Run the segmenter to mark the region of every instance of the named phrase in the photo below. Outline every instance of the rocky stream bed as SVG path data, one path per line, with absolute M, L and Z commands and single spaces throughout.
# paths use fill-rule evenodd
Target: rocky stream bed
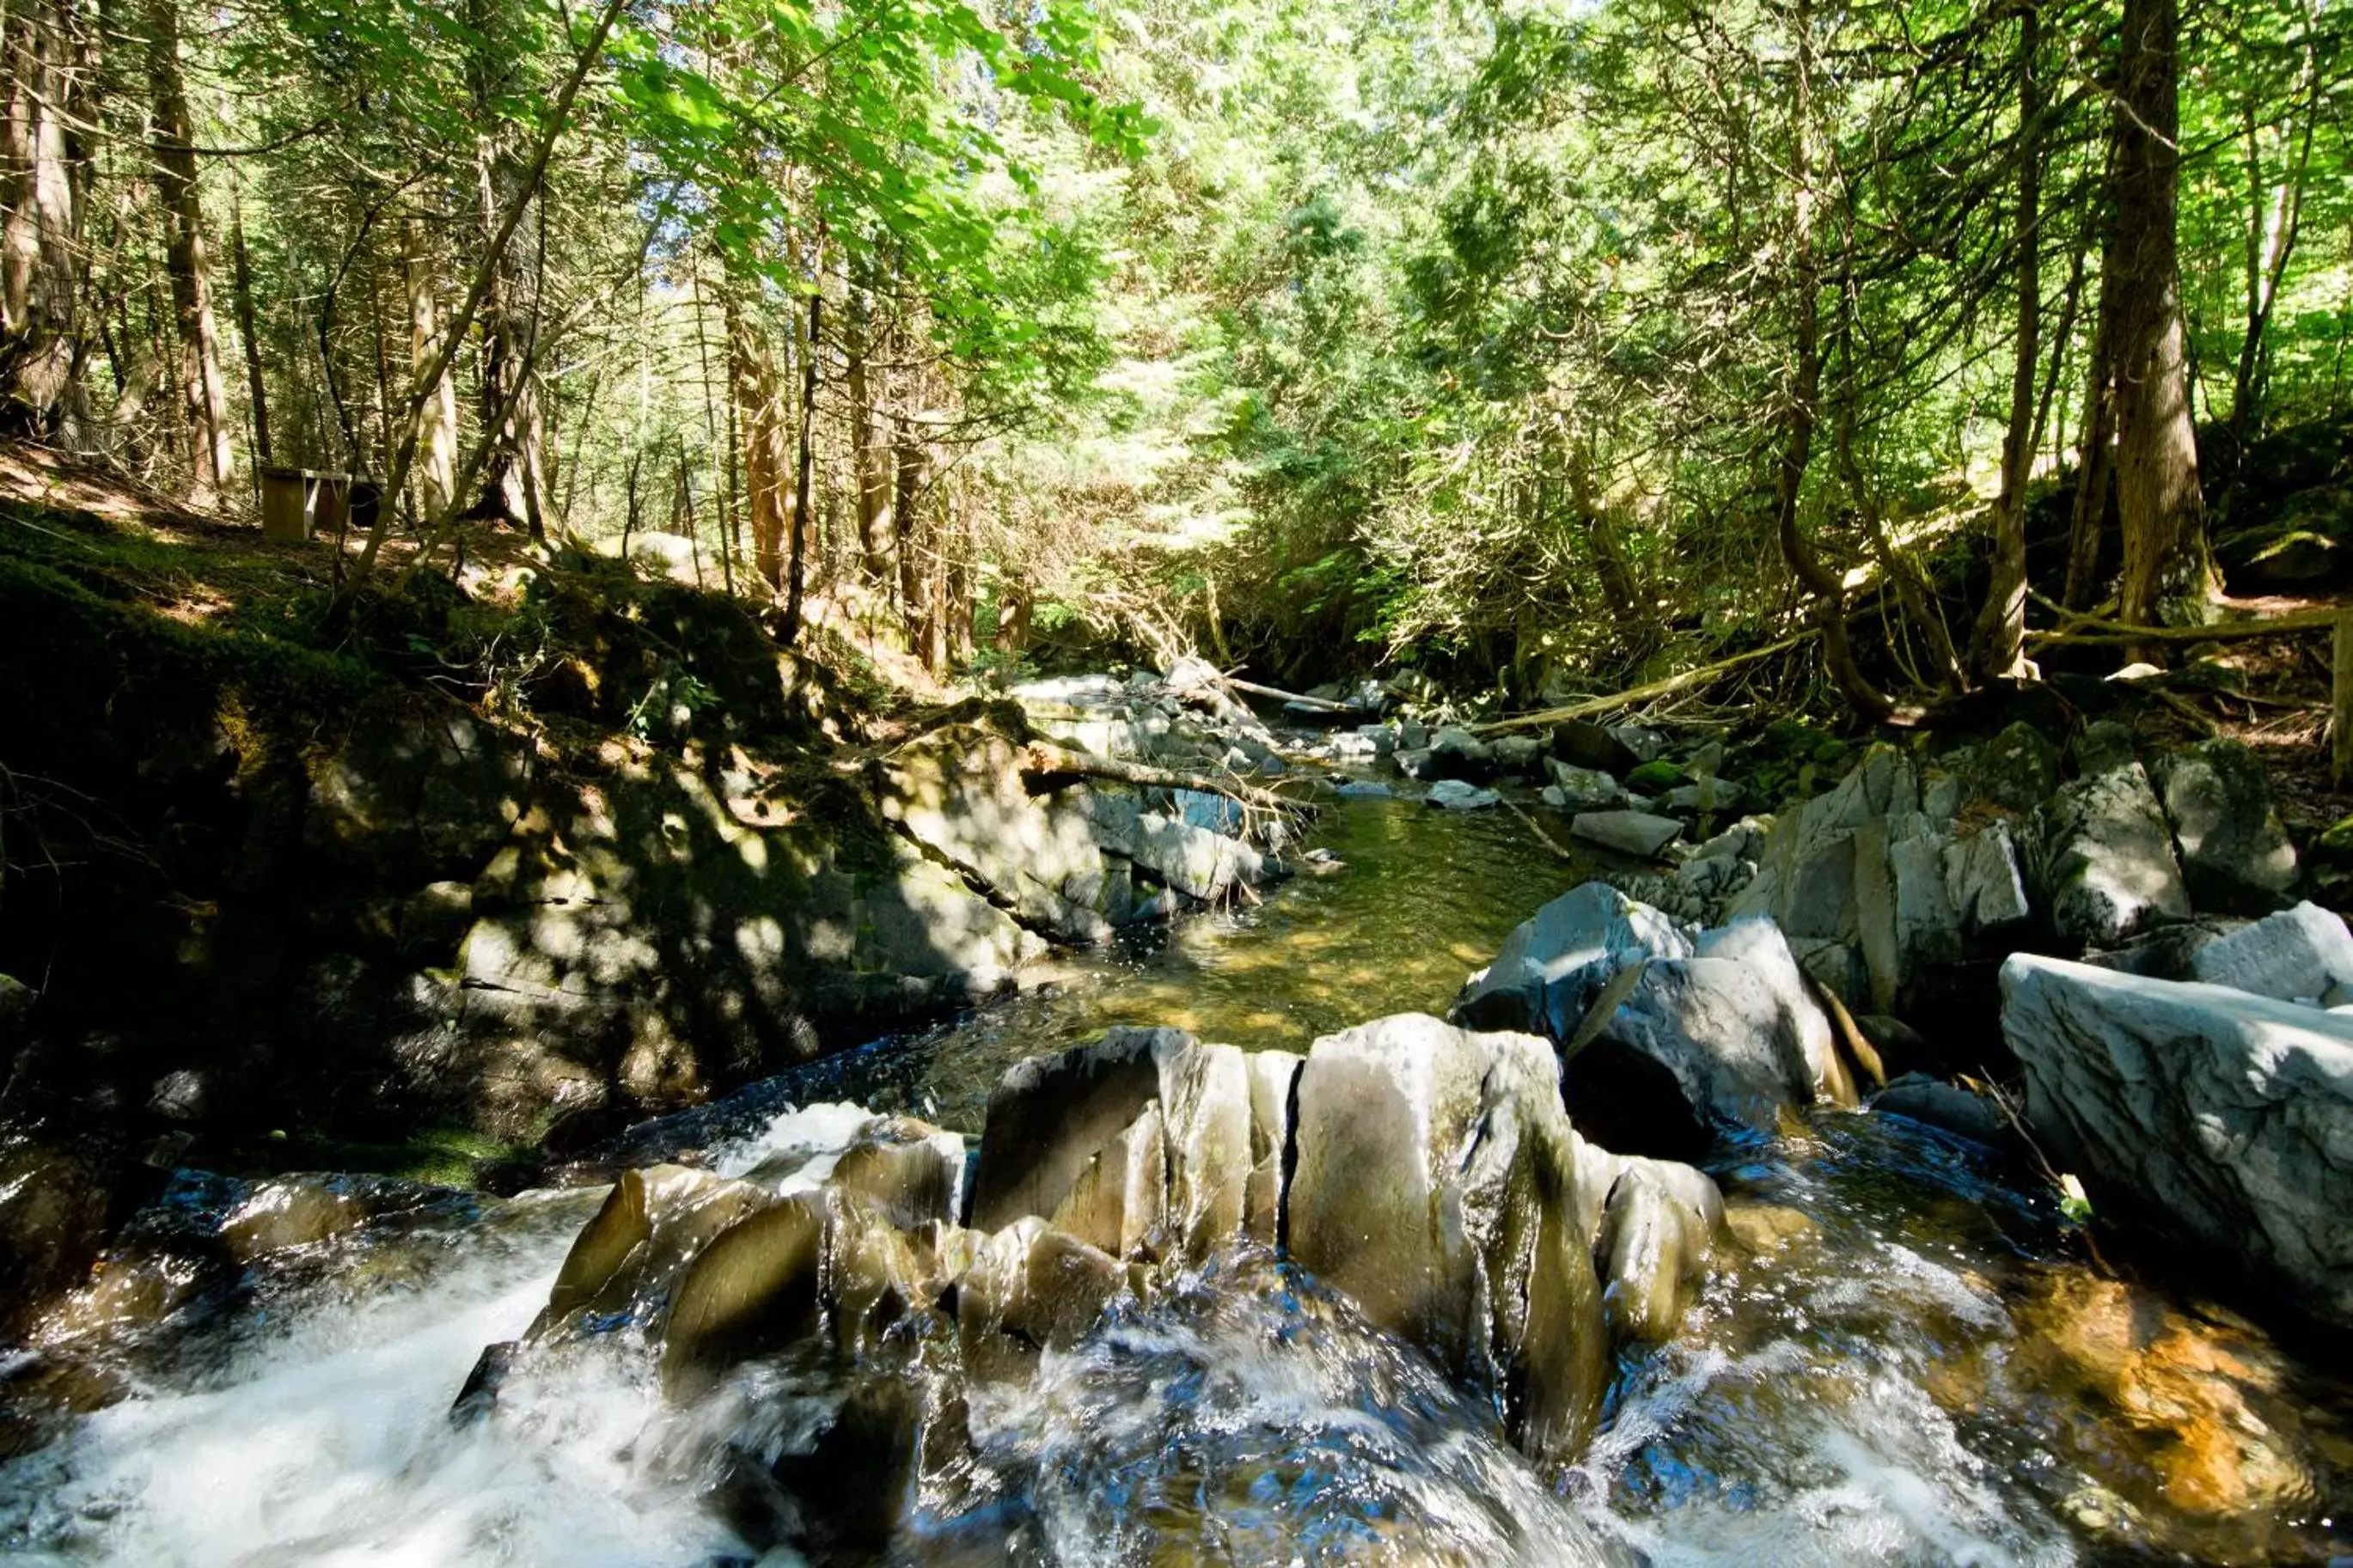
M 1024 922 L 1092 941 L 1024 969 L 1019 992 L 554 1156 L 512 1197 L 338 1174 L 237 1178 L 183 1169 L 0 1368 L 0 1554 L 28 1563 L 243 1564 L 962 1563 L 2335 1563 L 2353 1553 L 2353 1400 L 2328 1348 L 2352 1315 L 2353 1032 L 2353 937 L 2296 893 L 2294 852 L 2226 750 L 2144 759 L 2114 730 L 2056 745 L 2023 728 L 1936 758 L 1873 749 L 1799 810 L 1746 817 L 1717 752 L 1587 726 L 1519 742 L 1387 721 L 1284 736 L 1182 679 L 1029 692 L 1036 721 L 1092 756 L 1159 757 L 1187 697 L 1191 764 L 1338 779 L 1303 830 L 1209 795 L 1062 794 L 1050 816 L 955 761 L 894 793 L 911 839 Z

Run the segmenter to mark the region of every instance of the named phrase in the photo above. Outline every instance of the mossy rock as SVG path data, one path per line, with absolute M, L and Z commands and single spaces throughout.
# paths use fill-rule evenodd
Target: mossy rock
M 1688 781 L 1686 773 L 1681 765 L 1664 758 L 1637 765 L 1627 773 L 1624 781 L 1628 787 L 1642 794 L 1657 794 L 1677 787 Z

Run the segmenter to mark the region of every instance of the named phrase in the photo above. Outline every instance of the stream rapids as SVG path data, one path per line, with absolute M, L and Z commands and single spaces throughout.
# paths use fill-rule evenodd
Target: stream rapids
M 114 1340 L 72 1368 L 0 1365 L 5 1388 L 82 1378 L 124 1392 L 0 1467 L 0 1559 L 20 1563 L 372 1568 L 478 1563 L 684 1568 L 800 1562 L 745 1522 L 807 1506 L 795 1479 L 861 1524 L 819 1557 L 900 1563 L 2046 1564 L 2137 1562 L 2353 1563 L 2348 1395 L 2330 1370 L 2221 1309 L 2094 1268 L 2036 1181 L 1996 1154 L 1896 1117 L 1822 1111 L 1769 1139 L 1721 1142 L 1704 1163 L 1733 1205 L 1736 1247 L 1674 1342 L 1622 1357 L 1599 1440 L 1575 1468 L 1546 1474 L 1512 1447 L 1496 1412 L 1297 1270 L 1245 1249 L 1219 1258 L 1148 1307 L 1123 1306 L 1020 1384 L 957 1385 L 921 1344 L 899 1347 L 890 1388 L 859 1388 L 789 1355 L 750 1367 L 687 1407 L 666 1405 L 642 1358 L 621 1343 L 530 1363 L 470 1420 L 450 1412 L 481 1347 L 522 1333 L 602 1188 L 447 1197 L 248 1269 L 229 1289 Z M 814 1185 L 872 1112 L 907 1111 L 971 1135 L 1005 1068 L 1124 1024 L 1167 1024 L 1247 1047 L 1303 1048 L 1315 1036 L 1396 1010 L 1440 1011 L 1515 923 L 1579 879 L 1507 816 L 1430 811 L 1406 801 L 1343 800 L 1316 835 L 1344 868 L 1293 880 L 1254 908 L 1201 916 L 1070 961 L 1048 985 L 935 1030 L 882 1040 L 639 1132 L 631 1158 L 695 1152 L 722 1174 L 763 1170 Z M 879 1397 L 962 1415 L 904 1491 L 793 1461 L 846 1407 Z M 184 1171 L 164 1200 L 185 1225 L 218 1224 L 246 1189 L 232 1179 Z M 744 1455 L 775 1481 L 757 1498 L 735 1481 Z

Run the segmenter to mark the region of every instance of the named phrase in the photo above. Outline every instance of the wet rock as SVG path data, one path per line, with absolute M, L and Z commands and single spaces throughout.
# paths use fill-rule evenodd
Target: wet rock
M 1580 813 L 1571 821 L 1571 836 L 1612 851 L 1639 858 L 1654 858 L 1683 832 L 1683 825 L 1675 819 L 1630 809 Z
M 1515 927 L 1487 967 L 1470 978 L 1451 1016 L 1466 1027 L 1535 1033 L 1566 1042 L 1609 981 L 1621 970 L 1648 959 L 1690 956 L 1692 944 L 1671 920 L 1605 883 L 1587 882 L 1542 908 L 1535 916 Z
M 1305 1059 L 1293 1052 L 1261 1051 L 1247 1058 L 1250 1110 L 1250 1171 L 1246 1193 L 1245 1232 L 1252 1239 L 1267 1246 L 1280 1246 L 1293 1149 L 1293 1110 L 1297 1076 Z
M 1458 779 L 1445 778 L 1431 784 L 1425 799 L 1426 805 L 1448 810 L 1465 811 L 1491 808 L 1500 803 L 1500 797 L 1494 791 L 1476 786 Z
M 348 1234 L 366 1224 L 368 1209 L 355 1195 L 337 1190 L 322 1179 L 294 1177 L 264 1182 L 224 1221 L 221 1238 L 231 1258 L 247 1264 L 267 1256 L 316 1245 Z
M 2275 908 L 2296 878 L 2296 857 L 2274 803 L 2267 769 L 2258 755 L 2240 742 L 2219 737 L 2159 760 L 2154 781 L 2178 845 L 2186 890 L 2200 909 L 2260 915 Z
M 970 1225 L 991 1233 L 1025 1217 L 1047 1218 L 1058 1210 L 1104 1147 L 1125 1130 L 1160 1093 L 1159 1051 L 1181 1051 L 1193 1044 L 1191 1037 L 1176 1030 L 1118 1028 L 1095 1042 L 1023 1061 L 1008 1071 L 989 1099 L 981 1159 L 974 1179 Z
M 2186 918 L 2191 912 L 2167 822 L 2140 763 L 2130 762 L 2063 787 L 2042 808 L 2040 890 L 2054 931 L 2082 947 L 2110 947 L 2159 921 Z
M 2128 1216 L 2161 1235 L 2234 1259 L 2257 1281 L 2287 1290 L 2299 1309 L 2336 1324 L 2353 1322 L 2353 1233 L 2341 1221 L 2353 1205 L 2353 1019 L 2217 986 L 2149 980 L 2063 961 L 2018 953 L 2002 967 L 2002 1029 L 2027 1078 L 2026 1121 L 2058 1167 L 2080 1173 L 2101 1209 Z
M 1732 1243 L 1753 1257 L 1768 1257 L 1795 1243 L 1820 1237 L 1820 1225 L 1802 1211 L 1789 1206 L 1746 1199 L 1725 1202 L 1725 1230 Z
M 1831 939 L 1789 937 L 1786 939 L 1794 955 L 1808 975 L 1851 1009 L 1868 1009 L 1870 984 L 1868 972 L 1859 949 Z
M 27 1128 L 0 1128 L 0 1336 L 17 1338 L 51 1300 L 86 1278 L 104 1244 L 127 1164 L 104 1139 Z
M 1990 1147 L 2006 1147 L 2014 1141 L 2010 1125 L 1989 1098 L 1915 1072 L 1897 1077 L 1871 1100 L 1871 1110 L 1900 1116 Z
M 1590 1434 L 1607 1374 L 1607 1340 L 1591 1254 L 1602 1201 L 1561 1103 L 1552 1047 L 1529 1035 L 1472 1033 L 1410 1014 L 1381 1020 L 1315 1041 L 1297 1080 L 1297 1163 L 1289 1199 L 1291 1256 L 1322 1280 L 1348 1295 L 1375 1324 L 1414 1341 L 1455 1373 L 1495 1388 L 1525 1381 L 1521 1446 L 1546 1460 L 1573 1456 Z
M 526 1335 L 534 1342 L 565 1331 L 585 1318 L 626 1315 L 645 1319 L 653 1316 L 681 1268 L 717 1236 L 744 1217 L 776 1201 L 762 1188 L 682 1166 L 664 1165 L 623 1173 L 600 1210 L 576 1237 L 552 1288 L 549 1300 Z
M 1895 838 L 1917 836 L 1910 825 L 1922 826 L 1916 777 L 1908 761 L 1889 745 L 1874 745 L 1834 788 L 1777 819 L 1758 854 L 1759 874 L 1726 908 L 1727 918 L 1768 915 L 1790 940 L 1825 939 L 1863 948 L 1867 929 L 1879 952 L 1865 949 L 1874 989 L 1885 983 L 1894 961 L 1893 892 L 1885 865 L 1885 847 Z M 1859 848 L 1858 836 L 1872 840 Z
M 2178 977 L 2238 989 L 2281 1001 L 2316 1003 L 2326 999 L 2336 986 L 2353 984 L 2353 939 L 2341 917 L 2307 901 L 2197 945 L 2186 954 L 2186 973 Z
M 2000 1373 L 2025 1397 L 2062 1408 L 2104 1412 L 2104 1419 L 2076 1423 L 2053 1434 L 2063 1449 L 2139 1502 L 2143 1517 L 2155 1522 L 2165 1549 L 2207 1561 L 2266 1560 L 2274 1556 L 2242 1537 L 2230 1547 L 2194 1532 L 2203 1521 L 2255 1527 L 2310 1510 L 2324 1465 L 2292 1389 L 2292 1373 L 2279 1351 L 2242 1327 L 2196 1318 L 2152 1292 L 2076 1268 L 2054 1268 L 2029 1272 L 2011 1306 L 2015 1328 Z
M 706 1245 L 678 1278 L 662 1326 L 661 1384 L 670 1398 L 692 1399 L 742 1361 L 786 1346 L 814 1332 L 819 1325 L 820 1281 L 829 1219 L 828 1194 L 804 1192 L 740 1217 Z
M 1082 1340 L 1114 1300 L 1133 1291 L 1135 1283 L 1127 1268 L 1113 1257 L 1032 1216 L 1015 1223 L 980 1241 L 971 1264 L 957 1281 L 955 1316 L 965 1364 L 973 1375 L 986 1380 L 1018 1376 L 1033 1369 L 1039 1350 L 1066 1350 Z
M 958 1215 L 965 1165 L 964 1138 L 907 1118 L 877 1118 L 837 1160 L 828 1184 L 858 1196 L 901 1228 L 914 1232 L 929 1225 L 953 1223 Z
M 1546 764 L 1555 787 L 1560 792 L 1560 800 L 1549 803 L 1572 812 L 1609 810 L 1622 805 L 1628 797 L 1624 789 L 1612 775 L 1598 770 L 1581 767 L 1553 758 Z
M 1432 752 L 1426 747 L 1401 747 L 1395 754 L 1393 759 L 1400 773 L 1409 779 L 1420 781 L 1436 777 L 1432 765 Z
M 1705 1280 L 1707 1261 L 1725 1226 L 1725 1205 L 1715 1183 L 1691 1166 L 1658 1161 L 1626 1159 L 1607 1200 L 1599 1255 L 1605 1258 L 1603 1308 L 1615 1338 L 1658 1344 L 1672 1338 Z
M 992 1232 L 1027 1217 L 1040 1218 L 1116 1258 L 1148 1256 L 1198 1261 L 1242 1233 L 1255 1160 L 1252 1072 L 1245 1054 L 1231 1046 L 1200 1044 L 1180 1030 L 1113 1029 L 1099 1042 L 1023 1062 L 1008 1072 L 991 1099 L 972 1205 L 972 1225 Z
M 151 1087 L 147 1100 L 147 1111 L 162 1120 L 177 1122 L 201 1122 L 210 1116 L 214 1109 L 214 1098 L 210 1075 L 201 1070 L 184 1068 L 162 1075 Z
M 1585 721 L 1569 721 L 1556 725 L 1549 735 L 1551 756 L 1572 766 L 1620 777 L 1645 760 L 1621 739 L 1603 726 Z
M 1343 799 L 1388 799 L 1394 797 L 1395 792 L 1390 784 L 1378 781 L 1347 780 L 1336 784 L 1334 792 Z

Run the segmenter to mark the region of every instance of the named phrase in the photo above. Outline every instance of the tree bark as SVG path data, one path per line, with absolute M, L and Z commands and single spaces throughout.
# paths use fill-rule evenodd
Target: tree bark
M 787 595 L 782 640 L 789 647 L 796 642 L 801 626 L 805 587 L 807 543 L 810 528 L 810 512 L 814 471 L 814 426 L 819 379 L 822 291 L 813 287 L 809 301 L 804 363 L 796 484 L 790 535 Z
M 249 259 L 241 220 L 241 199 L 233 195 L 231 235 L 233 307 L 242 344 L 248 382 L 257 468 L 273 462 L 266 381 L 252 289 Z
M 2034 0 L 2021 5 L 2018 70 L 2020 130 L 2015 225 L 2017 306 L 2011 399 L 2003 450 L 2000 490 L 1992 510 L 1991 575 L 1973 641 L 1971 663 L 1980 679 L 2008 679 L 2022 671 L 2026 596 L 2025 492 L 2034 456 L 2041 303 L 2040 165 L 2039 129 L 2042 98 L 2038 78 L 2039 17 Z
M 180 353 L 179 382 L 191 437 L 190 500 L 203 507 L 216 502 L 234 464 L 219 363 L 190 117 L 180 65 L 177 0 L 148 0 L 149 60 L 154 112 L 154 153 L 158 195 L 171 224 L 167 259 Z
M 771 346 L 731 285 L 723 297 L 731 378 L 742 431 L 744 485 L 755 572 L 773 592 L 784 587 L 786 500 L 784 492 L 786 460 L 783 413 Z
M 5 54 L 0 119 L 0 428 L 40 438 L 77 437 L 81 421 L 80 355 L 76 339 L 76 306 L 83 270 L 81 137 L 71 127 L 89 96 L 81 23 L 71 0 L 14 0 L 0 16 L 0 47 Z
M 424 399 L 419 423 L 415 467 L 424 518 L 439 518 L 454 505 L 458 413 L 456 386 L 446 363 Z M 412 381 L 424 374 L 441 344 L 437 271 L 422 223 L 412 217 L 403 225 L 404 268 L 409 318 Z
M 2117 99 L 2114 121 L 2116 231 L 2103 289 L 2116 292 L 2116 476 L 2124 553 L 2120 614 L 2125 621 L 2189 625 L 2204 619 L 2216 592 L 2206 537 L 2179 292 L 2177 232 L 2179 178 L 2179 24 L 2177 0 L 2125 0 Z
M 1794 185 L 1791 237 L 1794 363 L 1785 395 L 1775 500 L 1775 526 L 1782 555 L 1799 584 L 1816 599 L 1827 670 L 1859 717 L 1876 723 L 1893 711 L 1893 704 L 1862 675 L 1853 658 L 1845 616 L 1844 586 L 1841 577 L 1820 563 L 1798 521 L 1803 484 L 1810 459 L 1820 387 L 1820 280 L 1814 237 L 1814 201 L 1810 152 L 1812 44 L 1810 5 L 1801 0 L 1798 12 L 1790 163 Z

